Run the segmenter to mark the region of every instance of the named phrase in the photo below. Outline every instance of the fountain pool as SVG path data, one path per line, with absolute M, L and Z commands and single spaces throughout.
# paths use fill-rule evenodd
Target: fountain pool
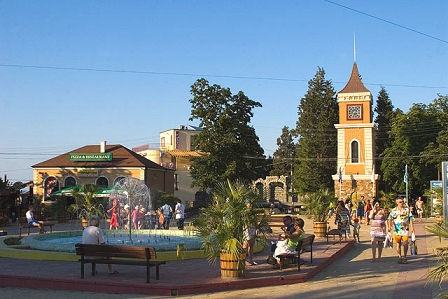
M 162 230 L 134 230 L 132 241 L 129 240 L 129 236 L 127 230 L 108 230 L 104 231 L 106 244 L 115 245 L 153 246 L 158 252 L 167 251 L 176 251 L 178 244 L 184 244 L 185 250 L 200 250 L 202 242 L 197 236 L 195 231 Z M 42 234 L 21 238 L 21 244 L 30 246 L 33 249 L 45 251 L 68 252 L 75 252 L 75 244 L 81 242 L 82 231 L 69 231 L 65 232 L 57 232 L 49 234 Z

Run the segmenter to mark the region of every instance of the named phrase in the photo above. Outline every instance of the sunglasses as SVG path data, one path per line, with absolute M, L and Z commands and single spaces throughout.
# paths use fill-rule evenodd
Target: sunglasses
M 396 203 L 401 203 L 402 205 L 403 201 L 399 201 Z

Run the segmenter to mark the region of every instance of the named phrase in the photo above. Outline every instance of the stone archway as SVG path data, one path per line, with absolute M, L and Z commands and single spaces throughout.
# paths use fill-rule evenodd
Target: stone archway
M 253 182 L 253 186 L 262 192 L 264 201 L 268 202 L 279 201 L 285 203 L 292 200 L 288 200 L 288 189 L 287 178 L 289 177 L 283 176 L 267 176 L 266 179 L 259 179 Z

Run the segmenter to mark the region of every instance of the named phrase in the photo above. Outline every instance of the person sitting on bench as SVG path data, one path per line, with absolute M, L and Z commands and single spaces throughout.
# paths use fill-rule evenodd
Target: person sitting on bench
M 277 247 L 273 255 L 277 262 L 271 267 L 275 269 L 280 268 L 280 258 L 277 257 L 278 255 L 295 253 L 295 251 L 299 241 L 305 238 L 304 223 L 303 219 L 298 218 L 294 220 L 294 226 L 295 230 L 292 234 L 286 231 L 282 236 L 283 240 L 277 242 Z
M 35 219 L 33 211 L 34 210 L 34 206 L 30 204 L 29 209 L 26 213 L 26 218 L 29 226 L 31 227 L 36 226 L 34 227 L 39 227 L 41 235 L 42 233 L 46 233 L 46 231 L 44 228 L 44 223 L 43 221 L 39 221 Z
M 94 215 L 90 217 L 89 222 L 89 226 L 84 229 L 82 235 L 82 243 L 85 244 L 97 244 L 104 245 L 105 241 L 103 231 L 99 227 L 100 223 L 100 219 L 98 215 Z M 112 264 L 108 264 L 109 275 L 110 274 L 118 274 L 118 271 L 114 270 L 112 266 Z M 96 265 L 93 265 L 92 275 L 96 275 Z

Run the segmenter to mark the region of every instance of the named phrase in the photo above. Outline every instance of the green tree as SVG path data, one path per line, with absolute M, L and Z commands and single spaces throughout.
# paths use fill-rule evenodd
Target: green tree
M 190 121 L 198 119 L 202 130 L 195 138 L 194 143 L 196 149 L 203 153 L 200 157 L 191 158 L 193 162 L 190 171 L 193 179 L 192 185 L 197 186 L 203 190 L 213 186 L 220 181 L 240 179 L 251 181 L 257 178 L 258 172 L 266 163 L 264 152 L 259 143 L 259 139 L 253 127 L 249 125 L 253 114 L 252 110 L 256 107 L 262 107 L 261 103 L 251 100 L 241 91 L 233 95 L 229 88 L 223 88 L 218 85 L 210 85 L 206 79 L 199 79 L 190 87 L 193 98 L 189 100 L 192 106 Z
M 414 104 L 406 114 L 401 113 L 397 114 L 393 121 L 390 136 L 392 143 L 384 152 L 384 159 L 382 163 L 381 168 L 384 174 L 384 178 L 392 187 L 396 192 L 405 192 L 406 187 L 403 179 L 405 165 L 408 165 L 408 178 L 410 194 L 421 194 L 426 188 L 429 181 L 437 176 L 437 168 L 432 167 L 428 167 L 420 163 L 421 155 L 423 151 L 430 143 L 434 143 L 440 131 L 443 129 L 437 119 L 437 115 L 434 110 L 433 106 L 428 106 L 424 104 Z
M 273 155 L 273 168 L 270 173 L 270 175 L 275 176 L 279 176 L 283 175 L 287 176 L 290 175 L 291 169 L 291 164 L 295 155 L 295 146 L 293 138 L 293 133 L 286 125 L 282 129 L 282 134 L 277 140 L 277 144 L 278 148 Z
M 440 169 L 441 162 L 448 160 L 448 96 L 443 96 L 439 95 L 437 99 L 433 100 L 435 101 L 429 105 L 429 109 L 436 118 L 442 129 L 439 131 L 435 141 L 429 143 L 421 154 L 421 158 L 420 160 L 421 164 L 433 169 L 437 169 L 439 175 Z M 438 175 L 431 179 L 438 179 L 441 177 Z
M 394 116 L 394 112 L 392 103 L 386 90 L 382 86 L 376 102 L 376 105 L 374 111 L 376 115 L 374 122 L 376 125 L 376 129 L 375 150 L 377 155 L 381 156 L 385 149 L 390 146 L 389 132 L 390 130 L 392 121 Z
M 375 157 L 377 158 L 375 161 L 375 167 L 376 173 L 382 177 L 381 165 L 383 154 L 386 148 L 390 147 L 391 143 L 389 136 L 394 115 L 394 108 L 387 92 L 384 87 L 382 87 L 378 95 L 374 111 L 376 115 L 374 122 L 376 126 L 375 143 Z M 377 187 L 381 190 L 390 189 L 386 186 L 385 181 L 382 180 L 378 182 Z
M 336 173 L 337 164 L 336 160 L 337 156 L 337 131 L 333 124 L 338 123 L 339 109 L 335 96 L 335 91 L 330 80 L 325 80 L 325 71 L 319 67 L 314 78 L 308 82 L 308 90 L 304 97 L 302 98 L 298 107 L 298 119 L 296 127 L 296 132 L 299 138 L 296 150 L 296 156 L 297 160 L 294 167 L 294 186 L 297 187 L 299 194 L 303 194 L 309 192 L 315 192 L 321 189 L 333 189 L 333 181 L 331 176 Z

